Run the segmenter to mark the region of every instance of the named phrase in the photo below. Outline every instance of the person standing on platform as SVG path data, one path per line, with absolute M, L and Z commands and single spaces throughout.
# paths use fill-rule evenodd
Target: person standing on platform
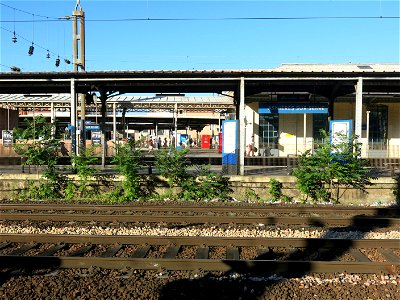
M 153 151 L 154 145 L 152 137 L 150 136 L 149 140 L 148 141 L 148 153 L 152 153 Z
M 251 135 L 250 139 L 249 139 L 247 144 L 248 150 L 248 151 L 247 155 L 249 156 L 253 156 L 253 157 L 255 156 L 254 151 L 254 135 Z

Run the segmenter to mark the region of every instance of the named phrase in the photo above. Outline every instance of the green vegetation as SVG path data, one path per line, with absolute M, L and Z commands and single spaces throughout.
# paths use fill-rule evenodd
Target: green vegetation
M 261 201 L 261 197 L 257 194 L 255 190 L 247 186 L 244 192 L 244 200 L 250 202 L 257 202 Z
M 230 187 L 228 178 L 210 171 L 209 168 L 202 166 L 193 166 L 187 158 L 188 149 L 176 149 L 172 148 L 168 150 L 161 149 L 154 154 L 156 159 L 155 164 L 157 169 L 166 180 L 170 188 L 179 187 L 181 191 L 173 198 L 189 201 L 213 200 L 218 199 L 223 201 L 230 199 L 229 195 L 232 191 Z M 189 174 L 189 167 L 196 167 L 193 175 Z M 167 197 L 171 197 L 170 193 Z
M 121 176 L 122 181 L 114 181 L 115 176 L 106 174 L 100 175 L 94 166 L 98 160 L 94 155 L 94 146 L 81 149 L 80 153 L 71 157 L 72 168 L 78 178 L 70 177 L 62 173 L 55 167 L 58 156 L 59 142 L 52 134 L 52 126 L 42 117 L 27 123 L 27 129 L 17 134 L 19 141 L 16 145 L 16 151 L 26 157 L 26 164 L 34 164 L 41 165 L 46 167 L 38 184 L 28 183 L 27 188 L 17 195 L 18 199 L 40 200 L 44 199 L 49 200 L 62 199 L 68 201 L 114 203 L 132 201 L 138 201 L 146 199 L 157 200 L 183 200 L 188 201 L 226 200 L 230 198 L 231 189 L 228 178 L 221 175 L 210 172 L 209 168 L 196 166 L 193 174 L 189 174 L 189 168 L 193 168 L 186 156 L 188 150 L 164 149 L 155 151 L 155 165 L 159 173 L 165 180 L 157 183 L 167 185 L 168 191 L 161 196 L 156 193 L 156 177 L 140 174 L 140 170 L 145 167 L 144 158 L 139 147 L 139 142 L 119 143 L 115 145 L 116 152 L 111 161 L 115 165 L 115 169 Z M 40 135 L 40 142 L 33 137 Z
M 189 151 L 188 149 L 180 149 L 170 148 L 169 150 L 161 149 L 155 152 L 155 165 L 160 175 L 166 178 L 168 184 L 172 189 L 175 185 L 179 185 L 190 177 L 188 171 L 190 163 L 186 156 Z
M 273 178 L 272 178 L 269 183 L 269 193 L 272 198 L 272 200 L 276 202 L 280 200 L 281 199 L 283 195 L 282 190 L 282 186 L 283 186 L 281 182 Z
M 60 147 L 60 141 L 54 137 L 54 124 L 48 123 L 43 116 L 36 116 L 33 120 L 25 119 L 26 129 L 15 129 L 13 133 L 16 141 L 12 146 L 17 154 L 22 155 L 25 159 L 24 165 L 35 165 L 38 173 L 38 166 L 44 166 L 45 170 L 38 184 L 34 184 L 31 182 L 27 184 L 28 188 L 18 195 L 20 199 L 41 199 L 62 198 L 64 189 L 67 183 L 67 179 L 65 175 L 59 173 L 56 169 L 56 165 Z
M 70 168 L 76 171 L 79 178 L 79 183 L 77 184 L 71 181 L 68 184 L 65 193 L 65 198 L 69 200 L 76 198 L 89 198 L 97 194 L 97 190 L 93 187 L 92 180 L 97 170 L 92 166 L 96 164 L 97 159 L 94 155 L 94 147 L 82 148 L 79 155 L 72 155 L 71 160 L 72 165 Z
M 148 196 L 149 196 L 152 186 L 144 176 L 139 176 L 139 169 L 141 165 L 142 157 L 139 147 L 138 148 L 139 142 L 137 144 L 133 142 L 129 143 L 115 144 L 116 153 L 111 162 L 116 164 L 116 169 L 123 177 L 122 185 L 117 187 L 109 196 L 114 200 L 118 202 L 123 201 L 128 201 L 139 200 Z
M 365 186 L 371 184 L 371 179 L 366 168 L 368 161 L 360 158 L 360 143 L 357 142 L 356 137 L 349 139 L 343 135 L 339 135 L 337 145 L 331 145 L 328 134 L 322 130 L 321 134 L 325 142 L 317 147 L 314 154 L 309 150 L 302 154 L 299 159 L 298 166 L 292 173 L 297 179 L 297 187 L 306 197 L 305 202 L 310 198 L 314 202 L 320 201 L 327 202 L 332 201 L 337 203 L 347 188 L 354 188 L 365 191 Z M 339 187 L 343 188 L 340 194 Z

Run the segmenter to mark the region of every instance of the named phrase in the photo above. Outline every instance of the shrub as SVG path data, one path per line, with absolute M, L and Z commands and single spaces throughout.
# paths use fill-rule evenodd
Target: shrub
M 283 196 L 282 191 L 282 183 L 277 180 L 273 178 L 272 178 L 269 183 L 270 184 L 269 189 L 269 193 L 271 196 L 273 201 L 279 201 L 282 197 Z
M 170 187 L 172 187 L 175 185 L 179 185 L 189 178 L 188 170 L 190 163 L 186 156 L 189 150 L 187 149 L 180 149 L 170 148 L 169 150 L 161 149 L 155 152 L 155 165 L 159 173 L 164 177 L 165 177 Z
M 331 145 L 327 133 L 322 130 L 321 134 L 324 140 L 323 144 L 319 145 L 313 155 L 309 149 L 300 156 L 297 168 L 294 169 L 293 174 L 297 179 L 297 187 L 307 198 L 310 197 L 313 202 L 322 201 L 326 202 L 331 201 L 338 202 L 343 193 L 350 187 L 365 191 L 365 186 L 371 184 L 370 177 L 366 168 L 368 161 L 360 158 L 360 154 L 361 144 L 357 142 L 356 137 L 349 139 L 343 135 L 338 136 L 339 141 L 335 146 Z M 340 194 L 339 187 L 344 188 L 344 192 Z
M 116 170 L 118 170 L 120 174 L 124 176 L 124 179 L 121 186 L 111 193 L 110 192 L 110 197 L 118 201 L 130 201 L 139 199 L 147 196 L 151 193 L 153 185 L 149 184 L 149 182 L 144 182 L 139 174 L 140 163 L 142 158 L 142 155 L 140 149 L 136 143 L 123 143 L 115 145 L 116 153 L 111 162 L 116 164 Z

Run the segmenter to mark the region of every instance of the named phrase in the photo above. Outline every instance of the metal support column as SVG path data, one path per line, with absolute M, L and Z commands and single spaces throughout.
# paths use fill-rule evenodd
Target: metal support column
M 175 129 L 174 127 L 175 133 L 175 137 L 174 141 L 175 141 L 174 145 L 175 149 L 177 148 L 178 144 L 178 137 L 177 133 L 178 127 L 178 105 L 179 104 L 175 103 L 174 116 L 174 121 L 175 125 L 174 123 Z
M 75 89 L 75 80 L 73 77 L 71 80 L 71 93 L 70 91 L 71 96 L 70 117 L 70 122 L 71 126 L 70 130 L 71 140 L 71 153 L 75 156 L 78 152 L 77 153 L 76 133 L 76 129 L 77 101 L 77 97 Z
M 355 117 L 355 135 L 361 138 L 362 128 L 362 102 L 363 84 L 363 80 L 360 76 L 356 85 L 356 98 Z
M 116 103 L 113 103 L 113 141 L 115 145 L 116 142 L 117 129 L 116 126 Z
M 55 113 L 54 102 L 51 102 L 50 115 L 50 122 L 52 126 L 51 133 L 54 138 L 56 130 L 55 119 Z
M 245 141 L 246 137 L 245 136 L 246 132 L 245 123 L 245 90 L 244 77 L 241 77 L 240 82 L 239 113 L 239 169 L 240 173 L 239 174 L 243 176 L 245 173 L 245 152 L 246 148 Z
M 307 144 L 306 141 L 307 123 L 307 114 L 304 113 L 303 116 L 303 151 L 306 151 Z M 297 137 L 296 138 L 297 140 Z
M 370 116 L 370 112 L 369 110 L 365 113 L 367 113 L 366 126 L 366 154 L 368 158 L 369 152 L 369 132 Z
M 10 130 L 10 107 L 8 103 L 7 108 L 7 130 Z

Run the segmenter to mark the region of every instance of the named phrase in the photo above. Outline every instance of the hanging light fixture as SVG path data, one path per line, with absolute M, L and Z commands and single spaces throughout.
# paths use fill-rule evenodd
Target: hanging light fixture
M 29 56 L 33 55 L 34 49 L 34 20 L 35 22 L 34 18 L 34 14 L 32 14 L 32 25 L 33 23 L 32 28 L 32 44 L 29 48 L 28 52 Z
M 29 56 L 33 55 L 34 49 L 34 44 L 32 41 L 32 44 L 29 48 L 28 52 Z
M 9 68 L 12 70 L 10 71 L 17 72 L 21 72 L 21 69 L 19 67 L 13 66 Z
M 12 40 L 13 43 L 16 43 L 17 41 L 17 39 L 15 31 L 15 7 L 14 10 L 14 30 Z
M 59 67 L 60 63 L 60 59 L 59 56 L 56 60 L 55 65 L 57 67 Z
M 49 59 L 50 57 L 50 53 L 48 49 L 47 51 L 46 58 Z

